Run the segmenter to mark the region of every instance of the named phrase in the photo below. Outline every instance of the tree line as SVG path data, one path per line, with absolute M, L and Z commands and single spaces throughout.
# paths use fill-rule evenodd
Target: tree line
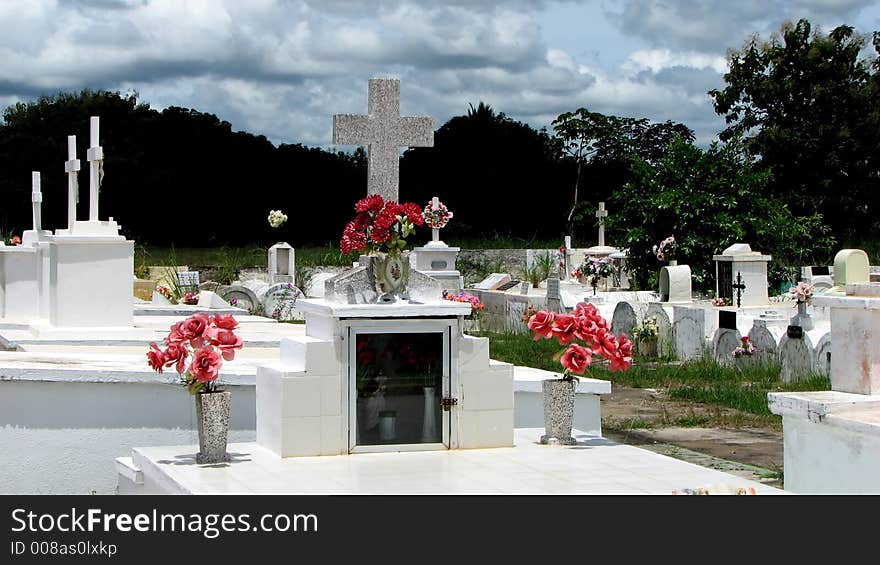
M 692 266 L 698 286 L 713 287 L 711 255 L 737 240 L 774 255 L 777 279 L 784 277 L 781 266 L 829 263 L 836 248 L 855 245 L 877 250 L 880 197 L 880 62 L 864 54 L 869 38 L 841 25 L 825 35 L 802 19 L 765 41 L 755 36 L 730 54 L 725 88 L 707 93 L 727 126 L 707 149 L 695 146 L 693 131 L 683 124 L 601 114 L 584 108 L 561 114 L 548 128 L 537 130 L 481 103 L 438 127 L 434 147 L 405 150 L 400 163 L 400 200 L 425 204 L 435 194 L 456 214 L 443 236 L 446 241 L 507 238 L 522 241 L 522 246 L 572 235 L 576 246 L 595 245 L 597 202 L 609 202 L 607 242 L 628 248 L 636 281 L 646 287 L 659 267 L 650 247 L 672 234 L 679 244 L 679 258 Z M 266 244 L 282 239 L 296 245 L 336 243 L 356 201 L 366 193 L 366 156 L 362 147 L 352 153 L 288 144 L 275 145 L 263 136 L 237 131 L 214 115 L 176 106 L 157 111 L 133 94 L 90 90 L 59 94 L 7 107 L 0 129 L 0 231 L 17 233 L 30 227 L 30 171 L 42 171 L 44 227 L 66 226 L 66 135 L 77 134 L 82 160 L 88 140 L 89 115 L 101 116 L 101 142 L 106 156 L 101 198 L 101 217 L 114 216 L 128 237 L 150 245 L 203 246 Z M 266 215 L 272 209 L 281 209 L 291 218 L 280 230 L 269 227 Z M 79 214 L 85 219 L 88 206 L 83 174 Z M 874 53 L 880 52 L 877 32 L 870 37 Z

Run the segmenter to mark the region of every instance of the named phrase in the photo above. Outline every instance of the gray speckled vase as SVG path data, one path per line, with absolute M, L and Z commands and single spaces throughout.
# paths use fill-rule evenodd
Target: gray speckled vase
M 578 442 L 571 436 L 577 380 L 548 379 L 542 381 L 545 427 L 545 434 L 540 437 L 540 444 L 547 444 L 554 437 L 561 445 L 573 445 Z
M 227 391 L 204 393 L 195 395 L 196 411 L 198 423 L 199 443 L 199 452 L 196 457 L 197 463 L 214 463 L 228 461 L 229 457 L 226 452 L 229 423 L 229 416 L 231 400 L 231 393 Z

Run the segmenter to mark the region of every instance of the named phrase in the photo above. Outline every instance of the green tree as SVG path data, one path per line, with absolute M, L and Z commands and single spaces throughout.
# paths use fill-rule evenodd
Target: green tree
M 677 136 L 689 141 L 694 139 L 693 131 L 684 125 L 668 121 L 661 123 L 653 123 L 644 118 L 639 119 L 606 115 L 581 108 L 575 111 L 561 114 L 552 123 L 555 136 L 549 140 L 562 161 L 571 164 L 574 171 L 574 182 L 572 203 L 567 216 L 568 233 L 573 236 L 576 226 L 588 219 L 592 221 L 595 206 L 592 200 L 599 201 L 607 197 L 626 183 L 629 178 L 631 159 L 637 156 L 649 163 L 655 163 L 665 154 L 673 137 Z M 590 202 L 582 200 L 581 184 L 584 179 L 591 180 Z
M 873 66 L 861 55 L 868 39 L 849 26 L 839 26 L 826 35 L 812 29 L 809 21 L 802 19 L 795 24 L 785 23 L 778 35 L 765 42 L 754 36 L 740 49 L 729 53 L 729 72 L 724 75 L 727 86 L 722 90 L 710 91 L 716 112 L 724 116 L 728 125 L 720 134 L 722 141 L 744 134 L 749 152 L 771 171 L 768 188 L 800 215 L 820 209 L 835 232 L 851 243 L 864 238 L 866 228 L 877 228 L 880 209 L 880 160 L 877 149 L 880 139 L 880 94 L 877 61 Z M 878 39 L 875 32 L 874 48 L 878 53 Z
M 825 258 L 834 241 L 817 213 L 797 217 L 787 206 L 765 192 L 770 176 L 768 170 L 753 167 L 740 138 L 736 135 L 725 144 L 714 143 L 705 151 L 680 138 L 674 140 L 667 154 L 654 165 L 643 159 L 634 159 L 631 181 L 611 199 L 615 212 L 608 221 L 618 228 L 622 239 L 615 242 L 629 250 L 628 269 L 639 288 L 654 288 L 660 266 L 652 252 L 652 247 L 668 236 L 675 235 L 678 261 L 691 267 L 695 289 L 714 289 L 714 263 L 711 257 L 735 242 L 749 243 L 754 249 L 772 253 L 776 266 L 812 264 L 814 256 Z

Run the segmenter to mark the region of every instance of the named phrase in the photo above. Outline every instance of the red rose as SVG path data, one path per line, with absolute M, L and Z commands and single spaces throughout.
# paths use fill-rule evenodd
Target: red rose
M 553 329 L 553 334 L 558 340 L 560 344 L 564 345 L 570 343 L 576 336 L 575 334 L 578 329 L 577 319 L 573 316 L 568 314 L 560 314 L 556 316 Z
M 354 230 L 361 231 L 365 230 L 370 224 L 372 220 L 368 213 L 360 213 L 355 219 L 353 223 L 349 224 L 353 226 Z
M 609 360 L 618 355 L 618 351 L 619 345 L 613 333 L 607 330 L 599 330 L 595 335 L 596 340 L 593 352 L 595 354 L 599 354 Z
M 230 361 L 234 360 L 235 350 L 242 348 L 242 339 L 231 330 L 216 328 L 209 328 L 205 335 L 210 339 L 211 345 L 218 347 L 224 360 Z
M 149 366 L 159 372 L 163 372 L 163 366 L 165 359 L 163 351 L 159 349 L 156 343 L 154 341 L 148 345 L 150 345 L 150 349 L 147 354 Z
M 585 315 L 576 316 L 577 325 L 577 329 L 575 333 L 575 337 L 591 344 L 595 341 L 595 335 L 600 329 L 594 320 Z
M 218 314 L 213 317 L 213 324 L 218 328 L 229 330 L 234 330 L 238 326 L 238 322 L 234 318 L 232 314 Z
M 554 323 L 555 315 L 553 312 L 544 311 L 542 310 L 533 315 L 528 322 L 528 328 L 534 332 L 534 339 L 537 340 L 541 337 L 548 339 L 552 337 L 552 331 Z
M 588 349 L 580 345 L 572 343 L 561 357 L 561 365 L 566 369 L 576 374 L 582 374 L 592 361 L 592 352 Z
M 375 220 L 374 224 L 374 228 L 390 229 L 393 224 L 397 221 L 396 215 L 392 212 L 388 212 L 388 208 L 386 205 L 386 209 L 381 212 Z
M 170 367 L 176 364 L 176 371 L 179 373 L 183 373 L 185 369 L 185 363 L 188 356 L 188 352 L 185 346 L 180 342 L 176 342 L 168 345 L 164 353 L 164 367 Z
M 189 369 L 190 373 L 200 382 L 206 383 L 211 382 L 217 379 L 219 375 L 219 371 L 222 365 L 222 361 L 220 353 L 214 347 L 204 347 L 195 351 L 194 357 Z

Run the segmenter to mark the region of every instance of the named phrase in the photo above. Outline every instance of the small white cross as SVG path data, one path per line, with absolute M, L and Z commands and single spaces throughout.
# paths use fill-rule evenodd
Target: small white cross
M 78 172 L 81 168 L 80 164 L 80 160 L 76 158 L 76 135 L 68 135 L 68 159 L 65 163 L 65 171 L 68 176 L 68 229 L 73 230 L 76 219 L 76 207 L 78 200 Z
M 93 115 L 90 119 L 90 147 L 87 151 L 87 160 L 90 164 L 89 175 L 90 196 L 89 217 L 89 221 L 99 221 L 98 203 L 100 186 L 103 176 L 103 161 L 104 157 L 102 148 L 99 144 L 99 117 Z

